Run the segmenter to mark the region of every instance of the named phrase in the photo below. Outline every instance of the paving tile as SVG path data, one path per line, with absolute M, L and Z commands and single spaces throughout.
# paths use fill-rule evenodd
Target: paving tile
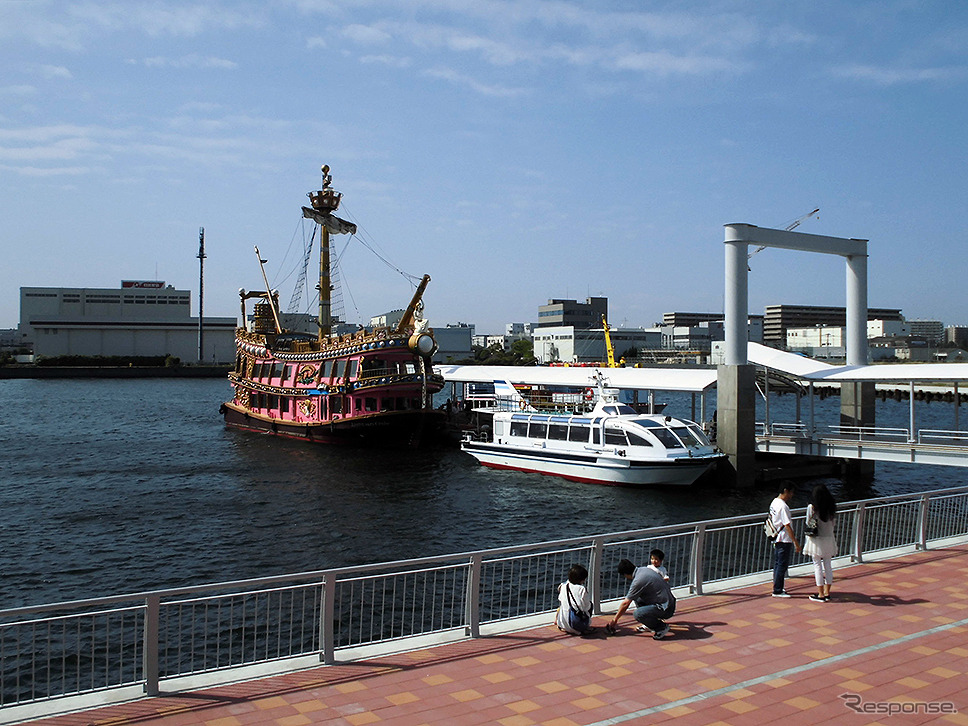
M 772 599 L 763 586 L 681 600 L 671 639 L 658 643 L 625 627 L 619 635 L 598 641 L 564 636 L 552 626 L 352 663 L 342 663 L 278 677 L 150 699 L 37 721 L 37 726 L 250 726 L 301 726 L 306 723 L 351 726 L 386 723 L 402 726 L 447 723 L 475 726 L 479 724 L 574 726 L 634 714 L 648 708 L 669 705 L 665 710 L 626 721 L 631 724 L 675 723 L 679 726 L 718 723 L 762 725 L 792 717 L 799 723 L 840 722 L 854 717 L 840 694 L 852 693 L 865 702 L 950 701 L 965 713 L 927 717 L 905 714 L 903 723 L 968 723 L 963 664 L 968 652 L 968 627 L 956 624 L 968 618 L 968 595 L 958 583 L 968 578 L 968 546 L 909 554 L 899 563 L 864 563 L 835 571 L 835 602 L 822 604 L 805 600 L 813 586 L 810 578 L 795 578 L 789 588 L 797 595 L 789 600 Z M 831 656 L 850 655 L 830 663 Z

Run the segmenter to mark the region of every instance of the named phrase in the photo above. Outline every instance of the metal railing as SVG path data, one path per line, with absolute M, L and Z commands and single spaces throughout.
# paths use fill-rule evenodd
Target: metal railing
M 830 432 L 825 435 L 815 432 L 817 439 L 834 439 L 847 441 L 908 444 L 913 443 L 924 445 L 949 446 L 955 448 L 968 448 L 968 431 L 960 430 L 918 429 L 912 434 L 909 428 L 830 425 L 824 427 Z M 756 436 L 769 436 L 803 438 L 812 438 L 808 425 L 802 422 L 761 422 L 756 422 Z
M 0 707 L 141 684 L 147 694 L 156 694 L 166 679 L 308 656 L 333 664 L 337 651 L 438 633 L 476 637 L 484 626 L 551 611 L 556 607 L 556 588 L 574 562 L 586 564 L 590 573 L 588 584 L 596 612 L 601 612 L 602 604 L 623 597 L 628 583 L 614 570 L 620 558 L 643 564 L 654 547 L 664 550 L 672 585 L 701 595 L 704 586 L 750 576 L 766 576 L 772 569 L 772 545 L 763 532 L 763 513 L 474 552 L 20 608 L 0 611 Z M 857 562 L 874 552 L 900 547 L 926 548 L 931 541 L 968 534 L 968 487 L 839 504 L 836 529 L 841 555 Z M 794 510 L 795 528 L 801 528 L 805 510 Z

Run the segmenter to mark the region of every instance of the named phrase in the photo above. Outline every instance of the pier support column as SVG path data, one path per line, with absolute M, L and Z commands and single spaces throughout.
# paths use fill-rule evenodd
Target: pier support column
M 852 383 L 842 383 L 840 389 L 841 407 L 840 422 L 842 426 L 861 427 L 874 427 L 876 422 L 875 411 L 875 382 L 854 382 Z M 846 460 L 845 479 L 850 483 L 867 484 L 873 480 L 875 472 L 875 462 L 852 459 Z
M 750 487 L 755 481 L 755 365 L 744 365 L 719 365 L 718 370 L 717 397 L 717 445 L 728 456 L 735 473 L 735 485 L 739 487 Z

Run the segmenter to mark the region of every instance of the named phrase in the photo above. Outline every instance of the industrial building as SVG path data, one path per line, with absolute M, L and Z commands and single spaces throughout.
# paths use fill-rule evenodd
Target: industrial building
M 765 345 L 782 349 L 787 345 L 787 329 L 830 326 L 838 326 L 842 327 L 846 325 L 846 307 L 813 306 L 781 304 L 766 306 L 763 325 L 763 341 Z M 904 321 L 900 309 L 888 309 L 868 308 L 867 313 L 867 320 Z
M 547 304 L 538 307 L 538 327 L 552 327 L 571 326 L 578 329 L 586 329 L 601 326 L 603 317 L 607 319 L 608 311 L 608 299 L 603 297 L 590 297 L 583 303 L 570 299 L 550 299 Z
M 191 316 L 191 292 L 186 290 L 178 290 L 162 281 L 123 281 L 120 288 L 110 289 L 81 288 L 21 287 L 19 332 L 22 340 L 31 342 L 35 357 L 84 356 L 174 356 L 183 362 L 228 363 L 235 360 L 235 331 L 237 319 L 229 317 L 205 317 L 202 328 L 202 355 L 199 357 L 199 318 Z

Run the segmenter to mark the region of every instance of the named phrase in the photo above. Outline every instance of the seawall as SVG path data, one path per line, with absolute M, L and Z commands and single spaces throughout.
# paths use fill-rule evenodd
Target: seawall
M 10 366 L 0 367 L 0 379 L 73 379 L 110 378 L 225 378 L 232 367 L 228 366 L 213 366 L 200 365 L 196 366 L 143 367 L 53 366 L 48 367 L 38 366 Z

